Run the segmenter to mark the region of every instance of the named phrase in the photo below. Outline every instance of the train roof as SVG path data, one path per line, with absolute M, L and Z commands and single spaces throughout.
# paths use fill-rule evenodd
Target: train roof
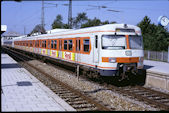
M 107 25 L 103 25 L 94 27 L 90 27 L 78 29 L 66 30 L 59 32 L 57 32 L 49 34 L 43 34 L 35 36 L 31 36 L 22 38 L 15 39 L 18 40 L 27 40 L 42 39 L 51 39 L 59 36 L 59 38 L 62 38 L 64 35 L 64 37 L 66 36 L 70 36 L 71 34 L 71 36 L 79 34 L 84 34 L 82 33 L 87 34 L 93 33 L 108 32 L 116 32 L 114 31 L 118 28 L 129 29 L 134 29 L 137 33 L 138 31 L 138 35 L 141 35 L 141 31 L 140 28 L 134 25 L 124 24 L 105 24 Z

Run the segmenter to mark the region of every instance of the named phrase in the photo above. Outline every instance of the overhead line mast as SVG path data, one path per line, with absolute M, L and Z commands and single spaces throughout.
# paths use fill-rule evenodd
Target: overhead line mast
M 42 6 L 41 19 L 41 28 L 42 26 L 41 31 L 43 31 L 44 26 L 45 28 L 44 19 L 44 0 L 42 0 Z
M 72 28 L 72 0 L 69 0 L 69 5 L 68 18 L 68 24 L 69 28 Z

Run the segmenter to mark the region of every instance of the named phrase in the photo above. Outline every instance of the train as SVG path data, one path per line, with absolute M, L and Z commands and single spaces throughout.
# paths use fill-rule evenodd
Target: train
M 12 46 L 14 48 L 20 49 L 41 55 L 46 56 L 69 63 L 75 64 L 80 66 L 84 66 L 90 69 L 97 71 L 100 76 L 119 76 L 124 77 L 126 72 L 130 72 L 137 73 L 139 69 L 143 69 L 144 52 L 143 49 L 143 39 L 141 33 L 141 29 L 135 25 L 123 24 L 108 24 L 104 25 L 79 29 L 74 29 L 57 32 L 53 33 L 36 35 L 37 36 L 20 37 L 13 39 L 11 43 L 4 43 L 4 45 Z

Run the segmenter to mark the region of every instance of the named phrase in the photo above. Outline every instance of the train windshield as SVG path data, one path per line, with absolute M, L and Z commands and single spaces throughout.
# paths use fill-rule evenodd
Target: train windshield
M 130 42 L 129 46 L 130 44 L 130 49 L 143 49 L 143 45 L 142 38 L 141 36 L 131 35 L 129 35 L 129 44 Z
M 103 35 L 102 38 L 102 49 L 109 49 L 114 50 L 125 49 L 126 47 L 126 39 L 124 35 Z

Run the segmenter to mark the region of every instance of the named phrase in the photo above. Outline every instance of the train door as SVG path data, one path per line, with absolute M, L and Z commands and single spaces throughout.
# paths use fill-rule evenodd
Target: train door
M 99 61 L 99 57 L 98 59 L 99 56 L 98 45 L 98 35 L 95 35 L 94 39 L 95 39 L 93 46 L 93 52 L 94 50 L 93 59 L 93 60 L 96 65 Z
M 62 40 L 60 40 L 62 39 L 58 40 L 59 44 L 58 54 L 58 58 L 62 58 Z
M 49 38 L 47 41 L 47 55 L 50 56 L 51 44 Z
M 77 38 L 76 39 L 76 56 L 75 57 L 77 58 L 75 58 L 77 62 L 81 62 L 81 55 L 80 57 L 81 53 L 80 55 L 81 47 L 81 41 L 79 37 Z

